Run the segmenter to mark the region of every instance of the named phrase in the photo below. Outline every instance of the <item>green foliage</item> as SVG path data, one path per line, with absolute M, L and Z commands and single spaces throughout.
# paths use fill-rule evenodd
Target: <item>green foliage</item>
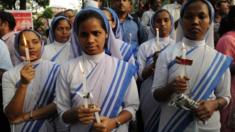
M 48 18 L 48 19 L 53 17 L 53 13 L 51 8 L 47 7 L 49 8 L 46 8 L 42 14 L 42 15 L 44 18 Z
M 49 5 L 49 0 L 36 0 L 36 1 L 40 6 L 45 7 Z

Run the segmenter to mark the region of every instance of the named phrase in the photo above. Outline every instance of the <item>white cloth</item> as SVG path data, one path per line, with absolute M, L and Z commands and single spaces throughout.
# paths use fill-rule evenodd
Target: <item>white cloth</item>
M 49 103 L 52 103 L 54 96 L 54 91 L 52 87 L 56 84 L 55 83 L 56 76 L 58 72 L 58 66 L 53 63 L 49 61 L 45 61 L 39 60 L 35 62 L 33 62 L 33 64 L 36 68 L 34 69 L 36 70 L 34 79 L 31 82 L 28 86 L 26 92 L 25 100 L 24 103 L 23 112 L 29 112 L 34 109 L 38 107 L 42 107 L 46 106 L 48 102 L 44 102 L 49 100 Z M 3 74 L 2 84 L 3 96 L 3 102 L 4 108 L 5 108 L 14 96 L 17 89 L 17 83 L 19 82 L 20 78 L 20 71 L 23 67 L 24 65 L 25 64 L 21 63 L 20 64 L 13 68 Z M 52 124 L 51 124 L 46 120 L 44 120 L 44 122 L 40 128 L 39 132 L 49 132 L 53 131 L 53 129 Z M 23 128 L 26 123 L 30 123 L 31 121 L 29 122 L 25 122 L 18 124 L 15 125 L 15 132 L 21 132 Z M 34 124 L 32 124 L 28 126 L 23 129 L 27 131 L 32 131 Z M 49 87 L 45 87 L 45 85 L 48 80 Z M 49 75 L 51 75 L 49 79 L 48 78 Z M 40 103 L 38 102 L 40 99 Z
M 210 74 L 212 77 L 208 79 L 210 81 L 217 77 L 217 71 L 211 72 L 206 73 L 208 69 L 213 69 L 220 70 L 222 65 L 221 64 L 221 60 L 215 59 L 215 55 L 222 57 L 226 57 L 205 44 L 205 40 L 201 41 L 194 41 L 184 38 L 183 41 L 186 46 L 187 51 L 193 51 L 187 54 L 187 59 L 193 60 L 193 64 L 190 66 L 186 66 L 186 74 L 190 79 L 188 82 L 188 88 L 185 93 L 192 97 L 196 97 L 194 95 L 190 95 L 194 92 L 194 87 L 201 83 L 204 84 L 206 79 L 201 79 L 205 73 L 207 78 Z M 182 65 L 177 64 L 171 65 L 176 56 L 182 55 L 182 42 L 180 42 L 175 44 L 168 47 L 165 51 L 161 53 L 157 61 L 156 66 L 153 85 L 152 84 L 153 91 L 158 88 L 162 88 L 172 81 L 176 76 L 180 75 Z M 208 121 L 204 124 L 196 120 L 196 119 L 187 126 L 184 132 L 191 132 L 195 131 L 200 132 L 220 132 L 220 116 L 217 110 Z M 226 97 L 231 98 L 230 91 L 230 73 L 228 67 L 222 75 L 217 82 L 219 83 L 215 86 L 215 90 L 210 94 L 208 100 L 214 99 L 217 97 Z M 171 127 L 166 123 L 170 120 L 174 122 L 174 120 L 170 117 L 176 117 L 175 112 L 180 109 L 168 105 L 168 102 L 161 104 L 161 114 L 160 118 L 159 131 L 163 131 L 163 126 Z M 209 82 L 204 85 L 201 85 L 197 88 L 208 89 L 208 87 L 205 87 Z M 217 64 L 220 64 L 215 67 L 209 67 L 213 61 Z M 183 114 L 186 114 L 186 111 L 183 111 Z M 200 96 L 203 94 L 199 94 Z
M 70 41 L 68 41 L 65 43 L 60 43 L 55 41 L 51 44 L 46 45 L 43 52 L 42 57 L 43 60 L 49 60 L 54 62 L 58 64 L 61 64 L 67 61 L 73 57 L 71 48 L 71 44 Z M 52 60 L 53 59 L 55 60 Z
M 8 70 L 13 67 L 10 56 L 9 51 L 5 43 L 1 40 L 0 41 L 0 69 L 7 70 Z
M 180 17 L 180 13 L 181 7 L 183 5 L 176 3 L 178 2 L 175 2 L 171 4 L 167 4 L 162 7 L 164 9 L 168 10 L 173 17 L 175 23 Z
M 144 68 L 154 62 L 152 60 L 151 62 L 152 56 L 156 51 L 160 51 L 166 47 L 167 46 L 174 43 L 175 41 L 169 37 L 165 37 L 167 38 L 159 38 L 159 44 L 155 44 L 158 42 L 156 42 L 156 38 L 151 39 L 147 41 L 140 45 L 140 46 L 137 53 L 137 60 L 139 67 L 138 74 L 141 79 L 142 77 L 142 72 Z
M 150 8 L 150 9 L 144 12 L 141 18 L 141 21 L 144 27 L 147 32 L 150 32 L 150 20 L 152 16 L 153 16 L 155 12 Z
M 96 104 L 100 107 L 102 107 L 101 111 L 101 115 L 104 115 L 105 108 L 112 108 L 114 104 L 113 100 L 110 101 L 111 104 L 107 105 L 105 102 L 111 98 L 105 99 L 107 94 L 109 97 L 111 94 L 119 95 L 114 92 L 112 86 L 110 90 L 110 86 L 114 76 L 109 73 L 114 72 L 114 69 L 118 68 L 117 75 L 121 75 L 123 73 L 118 70 L 122 67 L 117 67 L 117 62 L 118 60 L 103 53 L 97 55 L 91 56 L 87 55 L 83 53 L 83 55 L 70 61 L 67 63 L 61 66 L 61 70 L 59 74 L 57 82 L 56 99 L 57 107 L 58 111 L 62 116 L 65 111 L 72 109 L 70 108 L 75 108 L 83 104 L 83 100 L 77 93 L 79 87 L 81 87 L 80 93 L 85 88 L 81 86 L 82 80 L 82 73 L 78 63 L 81 63 L 85 72 L 85 76 L 87 77 L 87 90 L 92 93 L 94 97 L 92 102 Z M 132 118 L 135 119 L 135 113 L 139 105 L 139 101 L 136 83 L 135 82 L 134 77 L 132 77 L 125 93 L 123 100 L 123 108 L 118 109 L 118 114 L 122 110 L 127 110 L 132 114 Z M 84 131 L 83 132 L 89 131 L 91 125 L 84 125 L 78 122 L 71 125 L 70 132 Z M 128 122 L 118 128 L 118 132 L 128 132 Z M 114 84 L 115 85 L 119 86 L 122 84 Z M 127 64 L 121 60 L 120 62 Z M 103 108 L 101 105 L 104 103 Z

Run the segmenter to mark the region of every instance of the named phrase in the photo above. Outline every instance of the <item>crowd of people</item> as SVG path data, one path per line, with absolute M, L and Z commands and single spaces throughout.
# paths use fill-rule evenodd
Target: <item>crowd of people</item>
M 83 8 L 77 12 L 71 9 L 60 12 L 53 17 L 51 23 L 41 16 L 37 20 L 42 22 L 41 26 L 30 29 L 26 29 L 19 32 L 14 32 L 15 20 L 11 13 L 4 11 L 0 11 L 0 51 L 1 107 L 1 120 L 5 119 L 0 125 L 5 131 L 22 132 L 89 132 L 93 131 L 100 132 L 210 132 L 235 132 L 235 126 L 235 32 L 235 7 L 232 0 L 176 0 L 171 3 L 164 5 L 162 0 L 148 0 L 145 7 L 133 14 L 133 0 L 111 0 L 111 7 L 105 7 L 102 0 L 87 0 Z

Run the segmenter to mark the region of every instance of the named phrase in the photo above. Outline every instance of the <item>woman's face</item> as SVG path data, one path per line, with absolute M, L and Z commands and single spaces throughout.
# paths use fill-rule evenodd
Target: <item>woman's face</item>
M 37 35 L 33 32 L 29 31 L 24 31 L 26 32 L 23 32 L 20 38 L 19 45 L 19 51 L 20 55 L 26 57 L 25 49 L 27 46 L 29 50 L 30 60 L 30 61 L 34 61 L 40 59 L 41 55 L 41 41 Z M 26 40 L 27 44 L 25 45 L 23 38 L 23 34 Z
M 104 47 L 107 36 L 105 29 L 104 30 L 101 24 L 101 22 L 99 19 L 92 17 L 80 23 L 78 31 L 78 39 L 83 50 L 86 54 L 91 55 L 95 55 L 103 52 L 104 51 Z
M 169 36 L 171 29 L 171 20 L 170 15 L 165 11 L 161 11 L 163 12 L 158 13 L 157 17 L 156 15 L 155 25 L 154 27 L 159 29 L 159 36 L 161 37 L 165 37 Z
M 210 23 L 210 19 L 209 12 L 208 8 L 206 4 L 200 1 L 198 1 L 190 4 L 185 11 L 185 12 L 183 15 L 182 28 L 183 26 L 184 35 L 188 38 L 192 40 L 203 40 L 206 33 L 209 28 Z
M 72 11 L 68 11 L 63 14 L 69 19 L 71 25 L 73 25 L 73 24 L 75 17 L 75 13 Z
M 55 39 L 57 42 L 64 43 L 68 41 L 70 37 L 71 29 L 71 27 L 68 21 L 66 20 L 59 20 L 59 22 L 56 28 L 54 29 Z
M 110 12 L 106 10 L 103 10 L 103 12 L 107 18 L 109 22 L 109 24 L 110 24 L 112 29 L 114 29 L 116 25 L 115 21 L 114 21 Z

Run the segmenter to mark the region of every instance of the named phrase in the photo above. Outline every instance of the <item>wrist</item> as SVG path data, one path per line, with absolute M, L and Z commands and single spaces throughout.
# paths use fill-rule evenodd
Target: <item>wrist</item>
M 221 110 L 223 108 L 223 104 L 220 102 L 221 101 L 217 99 L 215 100 L 216 104 L 216 109 L 214 110 Z
M 115 124 L 115 128 L 118 128 L 122 125 L 117 116 L 115 119 L 114 117 Z

